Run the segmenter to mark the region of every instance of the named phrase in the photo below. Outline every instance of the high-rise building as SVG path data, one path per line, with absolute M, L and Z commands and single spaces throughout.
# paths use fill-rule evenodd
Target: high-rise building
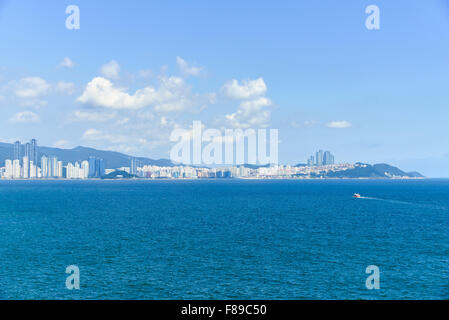
M 82 179 L 87 179 L 89 174 L 89 163 L 88 161 L 84 161 L 81 163 L 81 167 L 83 171 L 82 172 Z
M 333 165 L 334 163 L 334 157 L 331 153 L 330 151 L 326 151 L 324 154 L 323 163 L 325 165 Z
M 137 175 L 138 162 L 136 158 L 135 157 L 131 157 L 130 164 L 130 174 L 133 175 Z
M 335 164 L 334 155 L 329 151 L 318 150 L 320 151 L 316 152 L 315 157 L 312 155 L 307 161 L 308 166 L 312 166 L 314 165 L 318 166 L 327 165 L 331 165 Z
M 24 156 L 22 161 L 23 165 L 22 170 L 22 176 L 24 179 L 28 179 L 29 177 L 29 158 L 26 156 Z
M 24 156 L 28 158 L 29 161 L 31 158 L 31 145 L 30 143 L 26 143 L 24 146 Z
M 104 176 L 105 174 L 105 169 L 104 160 L 96 157 L 90 156 L 88 162 L 88 169 L 89 173 L 88 176 L 90 178 L 100 178 Z
M 59 178 L 63 178 L 63 163 L 62 161 L 58 161 L 57 164 L 57 173 L 56 177 Z
M 81 164 L 77 161 L 74 166 L 72 163 L 68 163 L 66 171 L 66 178 L 69 179 L 88 179 L 89 167 L 88 161 L 83 161 Z
M 70 161 L 67 165 L 66 174 L 66 178 L 69 179 L 74 179 L 75 177 L 74 167 L 72 163 Z
M 316 165 L 319 166 L 323 165 L 323 161 L 324 155 L 323 150 L 318 150 L 320 151 L 316 152 Z
M 13 159 L 13 178 L 16 179 L 20 179 L 21 177 L 21 170 L 20 161 L 19 159 L 15 159 L 14 161 Z
M 314 166 L 315 164 L 315 157 L 313 155 L 307 160 L 307 164 L 310 168 L 310 166 Z
M 89 178 L 93 178 L 95 177 L 96 169 L 96 158 L 92 156 L 91 155 L 88 159 L 88 161 L 89 167 L 88 165 L 89 171 L 88 176 Z
M 104 176 L 105 175 L 105 171 L 104 160 L 102 159 L 97 159 L 96 162 L 96 177 L 100 178 Z
M 13 160 L 20 160 L 21 158 L 21 143 L 20 141 L 16 141 L 14 144 L 14 156 Z
M 47 157 L 46 156 L 42 156 L 41 160 L 41 164 L 42 176 L 43 178 L 47 178 L 49 175 L 49 162 Z
M 37 166 L 38 164 L 38 160 L 37 145 L 37 141 L 36 139 L 32 139 L 30 145 L 30 154 L 29 158 L 33 163 L 33 164 Z
M 5 163 L 5 175 L 7 179 L 11 179 L 13 176 L 13 164 L 11 160 L 6 160 Z
M 53 162 L 51 157 L 49 157 L 47 161 L 47 176 L 45 177 L 53 177 L 54 168 L 53 166 Z
M 36 178 L 37 178 L 37 168 L 35 164 L 34 165 L 33 161 L 30 161 L 30 165 L 29 163 L 30 169 L 30 175 L 29 177 L 33 179 Z
M 49 177 L 53 177 L 54 178 L 58 177 L 58 161 L 57 157 L 53 156 L 49 158 Z

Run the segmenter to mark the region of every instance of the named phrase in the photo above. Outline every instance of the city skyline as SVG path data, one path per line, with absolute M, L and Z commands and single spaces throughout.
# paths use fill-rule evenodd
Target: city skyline
M 67 161 L 66 165 L 54 155 L 43 154 L 37 161 L 30 160 L 30 156 L 33 152 L 33 157 L 38 156 L 38 147 L 36 138 L 22 145 L 21 141 L 17 141 L 11 146 L 13 159 L 6 159 L 4 167 L 0 167 L 0 179 L 15 180 L 28 179 L 32 180 L 39 179 L 65 179 L 69 180 L 76 179 L 103 179 L 113 174 L 112 178 L 171 179 L 192 179 L 237 178 L 260 179 L 293 179 L 297 178 L 306 179 L 329 178 L 385 178 L 408 179 L 425 178 L 419 172 L 404 172 L 397 168 L 384 164 L 377 164 L 373 166 L 361 163 L 335 163 L 334 155 L 329 151 L 319 150 L 307 160 L 307 164 L 299 163 L 293 166 L 289 165 L 270 164 L 261 166 L 246 164 L 239 164 L 210 167 L 204 165 L 200 166 L 193 166 L 186 164 L 172 164 L 168 166 L 143 164 L 141 159 L 128 155 L 129 166 L 113 167 L 106 168 L 104 159 L 89 154 L 86 160 Z
M 315 153 L 315 155 L 316 156 L 312 155 L 307 159 L 307 164 L 308 166 L 312 166 L 317 165 L 315 166 L 328 165 L 333 165 L 335 162 L 334 155 L 329 151 L 324 151 L 320 149 L 320 150 Z
M 33 179 L 58 178 L 75 179 L 102 178 L 105 174 L 104 160 L 90 155 L 87 160 L 74 161 L 76 163 L 68 162 L 66 165 L 55 156 L 44 154 L 39 158 L 37 140 L 33 138 L 30 142 L 23 144 L 19 140 L 14 142 L 13 147 L 13 155 L 12 159 L 6 159 L 4 167 L 0 167 L 0 178 L 11 179 Z
M 38 165 L 41 164 L 42 157 L 53 157 L 47 153 L 43 153 L 41 158 L 38 157 L 38 150 L 37 139 L 33 138 L 24 144 L 19 139 L 12 144 L 13 147 L 11 160 L 20 160 L 21 163 L 24 157 L 25 157 L 31 162 Z M 335 157 L 330 151 L 319 149 L 316 153 L 304 161 L 299 160 L 295 162 L 296 165 L 307 164 L 308 166 L 335 165 Z M 139 165 L 141 167 L 141 161 L 134 155 L 127 155 L 130 160 L 130 169 L 133 173 Z M 208 167 L 208 165 L 202 162 L 201 166 Z M 57 148 L 61 150 L 70 150 L 72 149 L 61 148 Z M 242 164 L 233 163 L 235 164 L 226 164 L 237 166 Z M 92 158 L 95 160 L 96 157 L 89 156 L 88 159 Z M 245 148 L 244 152 L 246 153 L 249 151 Z M 92 169 L 92 162 L 89 160 Z M 169 159 L 159 159 L 170 161 Z M 247 162 L 244 164 L 252 164 Z M 181 164 L 186 166 L 189 164 Z M 92 176 L 92 172 L 88 173 Z M 83 160 L 77 159 L 81 162 Z M 226 148 L 223 145 L 222 148 Z M 172 161 L 174 165 L 176 163 Z

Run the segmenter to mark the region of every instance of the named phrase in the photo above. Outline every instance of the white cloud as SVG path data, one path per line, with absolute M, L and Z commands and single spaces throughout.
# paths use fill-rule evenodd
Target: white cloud
M 230 125 L 237 128 L 262 127 L 267 126 L 270 120 L 271 112 L 265 108 L 271 106 L 272 102 L 267 98 L 261 97 L 254 100 L 245 101 L 241 103 L 237 111 L 234 113 L 226 115 L 226 118 Z
M 331 122 L 326 124 L 327 127 L 332 128 L 342 129 L 343 128 L 348 128 L 352 126 L 352 124 L 350 122 L 346 121 L 333 121 Z
M 105 77 L 110 79 L 115 80 L 119 79 L 120 67 L 116 61 L 114 60 L 112 60 L 101 67 L 101 72 Z
M 15 95 L 21 98 L 35 98 L 46 94 L 50 91 L 51 86 L 47 81 L 39 77 L 29 77 L 19 80 L 18 82 L 14 81 L 10 82 L 10 85 L 12 85 Z
M 81 121 L 100 122 L 104 122 L 112 119 L 116 117 L 116 113 L 107 113 L 91 112 L 79 111 L 75 111 L 71 120 L 74 121 Z
M 72 68 L 74 67 L 74 63 L 73 62 L 70 58 L 66 57 L 59 63 L 59 67 L 68 68 Z
M 25 99 L 27 100 L 20 101 L 19 104 L 21 106 L 27 108 L 39 109 L 48 105 L 48 103 L 46 100 L 36 99 Z
M 55 90 L 59 93 L 71 95 L 73 94 L 75 88 L 75 84 L 71 82 L 69 82 L 59 81 L 55 86 Z
M 149 69 L 143 69 L 139 71 L 138 74 L 140 77 L 145 78 L 152 77 L 153 75 L 153 71 Z
M 130 121 L 130 119 L 128 118 L 125 118 L 117 120 L 117 124 L 120 125 L 124 125 Z
M 272 101 L 264 96 L 267 91 L 267 87 L 262 77 L 254 80 L 245 80 L 240 83 L 236 80 L 231 80 L 224 85 L 221 90 L 224 95 L 230 98 L 242 100 L 236 112 L 226 115 L 227 122 L 232 126 L 238 128 L 261 127 L 266 127 L 269 123 L 271 115 L 271 111 L 265 107 L 271 107 Z
M 222 91 L 227 97 L 235 99 L 249 99 L 261 96 L 265 94 L 267 90 L 267 87 L 263 79 L 264 78 L 257 78 L 259 79 L 246 81 L 246 80 L 242 81 L 241 85 L 237 80 L 233 80 L 228 82 L 222 87 Z
M 83 139 L 90 140 L 94 140 L 99 138 L 100 136 L 101 138 L 102 132 L 99 130 L 91 128 L 86 130 L 83 135 Z
M 151 87 L 147 87 L 136 91 L 132 96 L 125 91 L 125 88 L 116 87 L 112 82 L 107 79 L 100 77 L 96 77 L 88 83 L 82 95 L 77 100 L 82 103 L 102 107 L 116 109 L 138 109 L 155 102 L 157 100 L 158 96 L 155 89 Z
M 203 68 L 190 66 L 189 65 L 185 60 L 178 56 L 176 59 L 177 63 L 178 66 L 182 73 L 188 75 L 197 76 L 201 74 Z
M 19 123 L 36 123 L 40 121 L 40 120 L 39 116 L 35 113 L 30 111 L 23 111 L 25 112 L 20 112 L 11 117 L 9 120 L 10 123 L 18 124 Z
M 111 134 L 105 133 L 102 131 L 92 128 L 85 131 L 82 137 L 83 139 L 93 141 L 105 141 L 114 144 L 123 144 L 129 142 L 129 138 L 123 135 L 115 134 Z
M 313 120 L 307 120 L 301 123 L 298 123 L 298 122 L 294 120 L 290 122 L 291 127 L 296 128 L 309 128 L 314 127 L 317 123 L 317 121 Z
M 137 90 L 134 94 L 130 94 L 123 88 L 115 86 L 110 80 L 100 77 L 96 77 L 88 83 L 83 93 L 77 100 L 82 103 L 105 108 L 118 109 L 140 109 L 144 107 L 152 105 L 157 112 L 166 112 L 181 111 L 189 109 L 193 109 L 208 103 L 213 103 L 212 95 L 203 96 L 192 94 L 190 87 L 187 86 L 182 78 L 176 77 L 160 77 L 160 87 L 156 89 L 150 86 Z
M 147 110 L 139 110 L 137 111 L 125 111 L 130 117 L 119 117 L 126 113 L 122 111 L 117 112 L 117 117 L 112 121 L 98 123 L 94 126 L 82 133 L 82 139 L 89 143 L 90 146 L 108 150 L 108 149 L 142 155 L 149 153 L 156 148 L 165 148 L 170 145 L 170 133 L 177 124 L 174 120 L 166 116 L 161 116 L 151 113 Z
M 47 105 L 47 101 L 44 100 L 43 97 L 53 93 L 72 95 L 76 86 L 71 82 L 60 81 L 54 84 L 49 83 L 44 79 L 40 77 L 26 77 L 19 80 L 12 80 L 8 82 L 8 84 L 0 88 L 1 93 L 9 93 L 9 98 L 19 98 L 18 102 L 12 102 L 25 107 L 32 107 L 37 109 Z

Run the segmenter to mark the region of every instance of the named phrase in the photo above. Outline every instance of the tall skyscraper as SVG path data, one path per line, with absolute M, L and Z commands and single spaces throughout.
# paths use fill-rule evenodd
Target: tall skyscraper
M 57 164 L 57 173 L 56 177 L 59 178 L 63 178 L 63 163 L 62 161 L 58 161 Z
M 89 162 L 87 161 L 83 161 L 81 165 L 82 171 L 83 169 L 83 174 L 82 179 L 86 179 L 88 178 L 89 170 Z
M 334 155 L 329 151 L 318 150 L 320 151 L 316 152 L 316 156 L 314 158 L 313 154 L 307 161 L 308 166 L 312 166 L 314 165 L 318 166 L 327 165 L 331 165 L 335 164 Z
M 88 164 L 89 164 L 88 168 L 89 170 L 88 177 L 91 178 L 95 178 L 96 170 L 96 158 L 92 156 L 91 155 L 88 159 Z
M 21 177 L 21 170 L 20 161 L 19 159 L 15 159 L 14 161 L 13 159 L 13 178 L 16 179 L 20 179 Z
M 24 156 L 28 158 L 29 159 L 31 159 L 31 145 L 30 143 L 26 143 L 24 146 Z
M 13 160 L 20 160 L 21 158 L 21 143 L 20 141 L 16 141 L 14 144 L 14 156 Z
M 323 161 L 324 155 L 323 150 L 318 150 L 320 151 L 316 152 L 316 165 L 319 166 L 323 165 Z
M 47 157 L 46 156 L 42 156 L 41 160 L 41 164 L 42 176 L 43 178 L 47 178 L 49 175 L 49 167 L 48 162 L 49 162 Z
M 333 165 L 334 163 L 334 157 L 331 153 L 330 151 L 326 151 L 324 154 L 323 163 L 325 165 Z
M 103 177 L 105 175 L 105 171 L 104 160 L 102 159 L 96 159 L 96 177 L 99 178 Z
M 24 156 L 22 161 L 23 165 L 22 170 L 22 176 L 24 179 L 28 179 L 30 175 L 29 176 L 30 171 L 29 164 L 30 164 L 29 159 L 27 156 Z
M 5 170 L 6 178 L 11 179 L 13 176 L 13 162 L 9 159 L 5 161 Z
M 89 178 L 100 178 L 104 176 L 105 174 L 105 169 L 104 160 L 93 156 L 89 156 L 88 164 Z
M 49 177 L 53 177 L 54 178 L 58 177 L 58 161 L 57 157 L 53 157 L 55 156 L 49 158 Z
M 136 158 L 135 157 L 131 157 L 130 164 L 130 174 L 133 175 L 137 175 L 137 170 L 138 162 Z
M 33 161 L 30 161 L 30 178 L 32 178 L 32 179 L 37 177 L 37 168 L 35 164 L 34 165 Z
M 38 163 L 38 159 L 37 146 L 37 141 L 36 139 L 32 139 L 31 141 L 30 150 L 30 154 L 29 158 L 37 167 Z
M 314 166 L 315 164 L 315 157 L 313 155 L 307 160 L 307 164 L 310 168 L 310 166 Z

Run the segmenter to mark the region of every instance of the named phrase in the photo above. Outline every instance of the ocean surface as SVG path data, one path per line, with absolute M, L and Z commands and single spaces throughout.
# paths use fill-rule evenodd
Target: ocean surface
M 449 180 L 329 180 L 299 181 L 200 180 L 186 181 L 0 181 L 0 299 L 445 299 L 449 298 Z M 65 268 L 74 264 L 80 269 L 80 290 L 67 290 Z M 368 265 L 377 265 L 380 270 L 380 290 L 368 290 L 365 285 Z M 355 191 L 368 198 L 353 199 Z

